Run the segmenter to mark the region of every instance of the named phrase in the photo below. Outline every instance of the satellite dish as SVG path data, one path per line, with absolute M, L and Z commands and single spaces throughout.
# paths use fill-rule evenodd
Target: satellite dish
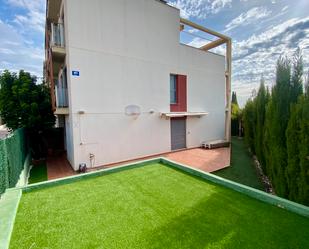
M 139 106 L 135 105 L 129 105 L 125 107 L 125 114 L 129 116 L 135 116 L 135 117 L 140 115 L 141 113 L 141 108 Z

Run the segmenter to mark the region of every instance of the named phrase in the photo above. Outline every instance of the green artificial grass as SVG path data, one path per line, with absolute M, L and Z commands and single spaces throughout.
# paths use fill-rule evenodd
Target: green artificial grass
M 31 184 L 36 183 L 49 180 L 48 179 L 47 174 L 47 169 L 46 162 L 43 162 L 37 165 L 33 166 L 30 172 L 30 176 L 28 181 L 30 185 Z
M 221 177 L 243 184 L 260 190 L 265 190 L 264 186 L 257 173 L 255 167 L 254 162 L 245 144 L 243 139 L 240 139 L 236 137 L 232 137 L 232 145 L 231 166 L 229 167 L 212 173 Z
M 35 190 L 23 194 L 17 214 L 11 241 L 10 248 L 106 248 L 110 249 L 137 248 L 246 248 L 309 248 L 308 232 L 309 228 L 309 219 L 259 201 L 237 192 L 208 182 L 172 168 L 159 164 L 152 164 L 147 166 L 127 170 L 95 178 L 87 179 L 64 185 Z

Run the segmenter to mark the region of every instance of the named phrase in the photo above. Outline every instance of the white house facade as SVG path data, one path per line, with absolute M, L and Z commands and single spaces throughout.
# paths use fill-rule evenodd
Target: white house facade
M 80 163 L 86 163 L 87 167 L 95 167 L 123 161 L 155 155 L 181 149 L 200 147 L 202 142 L 216 140 L 229 140 L 230 96 L 230 62 L 227 57 L 209 52 L 204 48 L 198 49 L 180 43 L 180 32 L 184 25 L 191 25 L 180 18 L 179 10 L 166 4 L 162 1 L 152 0 L 47 0 L 46 45 L 45 77 L 50 86 L 54 111 L 58 118 L 57 125 L 64 127 L 67 158 L 74 170 L 78 170 Z M 225 42 L 229 54 L 230 40 L 222 35 L 217 44 Z

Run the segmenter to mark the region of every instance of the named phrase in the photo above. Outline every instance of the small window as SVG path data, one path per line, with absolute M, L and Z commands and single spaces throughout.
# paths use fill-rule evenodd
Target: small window
M 170 75 L 170 104 L 176 104 L 177 102 L 177 84 L 176 75 Z

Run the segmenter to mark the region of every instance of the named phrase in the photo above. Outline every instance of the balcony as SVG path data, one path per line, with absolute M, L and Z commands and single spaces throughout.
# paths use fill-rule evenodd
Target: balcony
M 60 108 L 63 108 L 68 107 L 68 90 L 67 88 L 63 88 L 58 85 L 55 86 L 56 90 L 55 88 L 56 98 L 56 106 Z
M 49 21 L 53 22 L 57 21 L 59 16 L 62 0 L 47 0 L 47 7 L 46 16 Z
M 50 45 L 52 52 L 54 60 L 63 60 L 65 56 L 66 52 L 65 51 L 64 29 L 64 25 L 60 23 L 51 23 L 51 34 Z
M 69 109 L 68 92 L 66 70 L 65 68 L 61 73 L 59 78 L 56 82 L 55 86 L 56 104 L 56 109 L 55 114 L 62 115 L 69 114 Z

